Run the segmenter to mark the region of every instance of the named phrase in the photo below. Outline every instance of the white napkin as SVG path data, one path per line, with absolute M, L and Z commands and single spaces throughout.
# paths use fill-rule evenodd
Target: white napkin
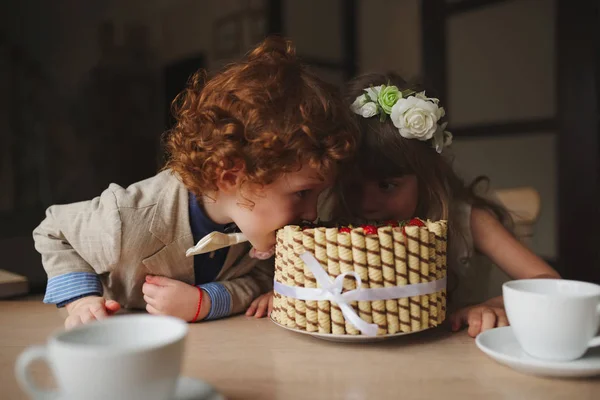
M 194 247 L 192 247 L 186 250 L 186 256 L 189 257 L 198 254 L 208 253 L 219 249 L 248 241 L 248 240 L 244 234 L 239 232 L 227 234 L 215 231 L 203 237 Z

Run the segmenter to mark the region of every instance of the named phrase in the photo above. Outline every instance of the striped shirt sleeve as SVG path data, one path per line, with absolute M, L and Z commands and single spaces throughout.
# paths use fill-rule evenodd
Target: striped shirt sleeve
M 205 319 L 210 320 L 217 319 L 229 316 L 231 312 L 231 295 L 223 285 L 215 282 L 204 284 L 198 286 L 207 293 L 211 300 L 211 308 L 209 313 Z
M 103 289 L 100 280 L 96 274 L 87 272 L 73 272 L 53 277 L 48 280 L 45 296 L 43 302 L 49 304 L 55 304 L 60 307 L 64 306 L 70 302 L 79 298 L 91 295 L 103 295 Z

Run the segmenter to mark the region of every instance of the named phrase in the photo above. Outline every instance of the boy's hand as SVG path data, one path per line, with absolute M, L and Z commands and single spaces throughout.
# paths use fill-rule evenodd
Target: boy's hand
M 270 316 L 273 309 L 273 290 L 260 296 L 255 299 L 254 300 L 249 307 L 245 315 L 250 316 L 254 315 L 257 318 L 261 318 L 266 316 Z
M 469 325 L 468 332 L 469 336 L 474 338 L 480 333 L 493 328 L 498 327 L 508 326 L 509 324 L 504 307 L 484 303 L 482 304 L 464 308 L 457 311 L 450 316 L 449 321 L 451 325 L 451 329 L 455 332 L 461 329 L 465 325 Z
M 157 315 L 168 315 L 180 318 L 191 323 L 196 315 L 199 298 L 198 288 L 180 281 L 164 277 L 147 275 L 146 280 L 142 287 L 144 298 L 147 304 L 146 309 L 150 314 Z M 209 313 L 211 304 L 210 298 L 205 291 L 202 298 L 202 307 L 197 319 L 200 320 L 206 317 Z
M 87 296 L 67 304 L 65 308 L 69 314 L 65 321 L 65 328 L 70 329 L 96 320 L 100 320 L 119 311 L 120 306 L 115 300 L 107 300 L 99 296 Z

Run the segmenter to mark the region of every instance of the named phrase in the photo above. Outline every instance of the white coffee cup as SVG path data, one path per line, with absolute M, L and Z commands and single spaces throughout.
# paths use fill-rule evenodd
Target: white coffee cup
M 505 282 L 503 286 L 504 302 L 508 319 L 518 342 L 526 353 L 540 359 L 556 361 L 569 361 L 582 357 L 589 347 L 600 346 L 600 336 L 594 337 L 598 332 L 600 324 L 600 286 L 592 283 L 555 279 L 530 279 Z
M 187 323 L 173 317 L 142 315 L 124 315 L 112 317 L 67 331 L 62 331 L 50 337 L 46 345 L 29 347 L 19 357 L 15 366 L 16 376 L 22 388 L 33 398 L 88 399 L 124 399 L 133 399 L 164 400 L 172 398 L 180 371 L 185 337 L 188 330 Z M 29 363 L 37 359 L 46 360 L 58 384 L 58 391 L 42 390 L 35 385 L 28 372 Z

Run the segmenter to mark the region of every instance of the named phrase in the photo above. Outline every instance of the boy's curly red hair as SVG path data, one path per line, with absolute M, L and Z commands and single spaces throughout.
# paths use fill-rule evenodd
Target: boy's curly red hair
M 187 188 L 197 195 L 218 190 L 216 185 L 219 172 L 242 166 L 247 182 L 268 185 L 285 173 L 300 169 L 303 164 L 307 164 L 324 174 L 335 169 L 338 163 L 349 158 L 355 151 L 358 132 L 346 106 L 336 88 L 323 82 L 305 68 L 298 60 L 292 42 L 273 36 L 260 44 L 241 61 L 230 65 L 211 79 L 206 81 L 204 71 L 199 71 L 193 75 L 186 88 L 172 103 L 176 124 L 165 136 L 165 145 L 168 155 L 166 166 L 179 174 Z

